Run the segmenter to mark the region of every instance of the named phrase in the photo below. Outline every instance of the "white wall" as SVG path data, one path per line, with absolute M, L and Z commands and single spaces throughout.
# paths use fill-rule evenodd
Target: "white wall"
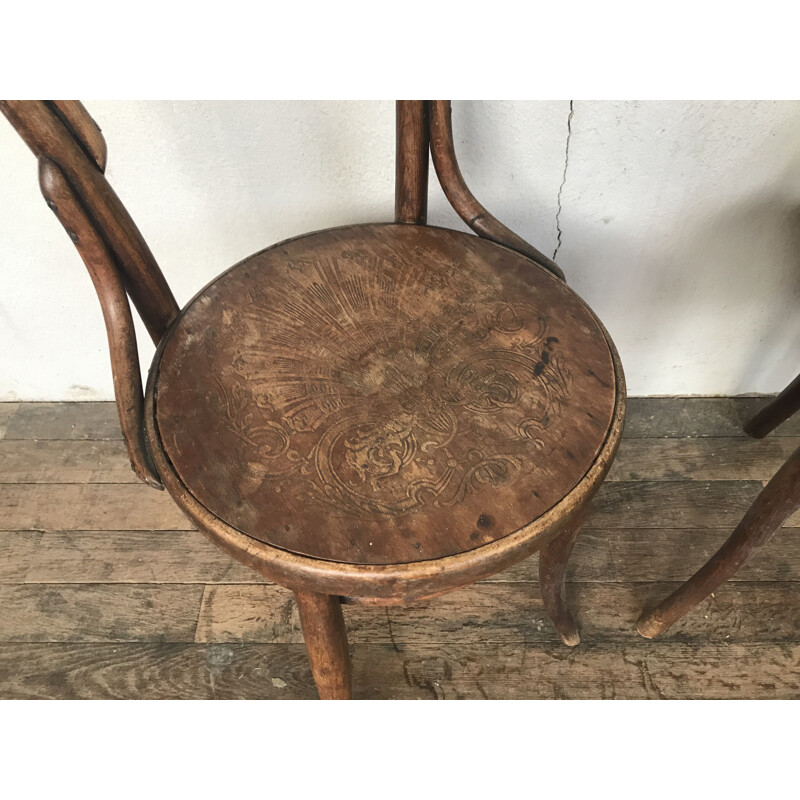
M 476 195 L 500 219 L 548 254 L 556 247 L 559 188 L 562 241 L 558 259 L 572 285 L 600 315 L 620 349 L 631 395 L 777 392 L 800 370 L 800 102 L 575 102 L 565 175 L 569 102 L 455 102 L 454 121 L 462 170 Z M 391 219 L 393 204 L 393 102 L 248 103 L 230 102 L 92 102 L 86 103 L 104 131 L 109 148 L 108 176 L 152 247 L 181 305 L 220 271 L 253 252 L 289 236 L 334 225 Z M 35 160 L 8 124 L 0 120 L 0 400 L 112 399 L 103 323 L 91 284 L 78 255 L 38 193 Z M 429 222 L 464 229 L 432 181 Z M 153 350 L 140 326 L 141 362 L 148 364 Z

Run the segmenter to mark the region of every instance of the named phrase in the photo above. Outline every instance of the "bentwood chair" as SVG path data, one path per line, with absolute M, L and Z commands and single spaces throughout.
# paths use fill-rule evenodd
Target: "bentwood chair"
M 80 252 L 97 290 L 106 322 L 121 427 L 135 474 L 155 488 L 163 487 L 198 528 L 230 555 L 295 592 L 312 670 L 321 698 L 350 698 L 349 654 L 341 603 L 394 604 L 430 598 L 486 577 L 540 550 L 540 584 L 545 606 L 564 643 L 575 646 L 580 638 L 565 601 L 564 569 L 588 506 L 611 464 L 621 435 L 625 400 L 623 373 L 615 348 L 598 318 L 565 283 L 559 266 L 494 219 L 468 190 L 456 162 L 448 101 L 398 102 L 395 223 L 356 225 L 307 234 L 273 245 L 225 271 L 180 309 L 144 240 L 104 176 L 106 149 L 101 133 L 82 105 L 74 101 L 4 101 L 2 110 L 38 159 L 41 191 Z M 429 151 L 446 197 L 476 235 L 426 226 Z M 128 297 L 133 301 L 157 347 L 143 394 Z
M 638 630 L 645 638 L 653 638 L 666 630 L 695 607 L 738 571 L 773 535 L 792 514 L 800 508 L 800 446 L 792 454 L 758 495 L 735 530 L 717 552 L 690 578 L 657 606 L 643 613 L 638 624 Z M 750 420 L 744 427 L 746 433 L 757 439 L 763 438 L 800 409 L 800 374 L 790 385 Z

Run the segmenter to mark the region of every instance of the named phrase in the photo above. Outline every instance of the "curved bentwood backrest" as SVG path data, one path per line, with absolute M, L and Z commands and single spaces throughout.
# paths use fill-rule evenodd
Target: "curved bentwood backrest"
M 144 442 L 143 395 L 134 328 L 128 300 L 130 296 L 154 342 L 158 343 L 180 310 L 150 250 L 121 202 L 105 178 L 106 148 L 100 129 L 82 105 L 75 101 L 1 101 L 0 108 L 39 160 L 40 187 L 47 202 L 65 228 L 86 264 L 101 303 L 108 335 L 115 392 L 122 431 L 134 471 L 143 480 L 155 486 L 161 486 Z
M 122 431 L 133 469 L 141 479 L 156 487 L 162 487 L 145 443 L 143 419 L 143 393 L 134 328 L 127 297 L 131 299 L 156 345 L 180 312 L 177 303 L 146 242 L 105 177 L 106 145 L 100 129 L 79 101 L 0 101 L 0 109 L 39 160 L 40 186 L 45 199 L 66 230 L 85 263 L 99 297 L 108 335 L 115 392 Z M 429 152 L 444 193 L 459 215 L 475 233 L 527 256 L 562 279 L 564 275 L 554 262 L 500 223 L 478 202 L 467 187 L 456 161 L 449 101 L 398 101 L 395 222 L 422 225 L 426 224 Z
M 553 261 L 497 220 L 474 196 L 466 184 L 456 158 L 451 117 L 451 101 L 397 101 L 397 156 L 395 217 L 397 222 L 425 225 L 427 205 L 428 149 L 431 154 L 438 179 L 449 202 L 465 223 L 479 236 L 508 247 L 530 258 L 563 280 L 565 275 Z

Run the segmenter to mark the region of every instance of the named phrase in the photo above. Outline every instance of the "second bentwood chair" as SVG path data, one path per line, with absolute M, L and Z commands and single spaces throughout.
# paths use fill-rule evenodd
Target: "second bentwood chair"
M 798 447 L 770 480 L 757 497 L 731 535 L 715 554 L 690 578 L 657 606 L 644 612 L 639 620 L 638 629 L 642 636 L 652 639 L 662 633 L 693 609 L 732 576 L 762 547 L 766 544 L 789 517 L 800 508 L 800 447 Z M 758 439 L 762 438 L 780 425 L 800 409 L 800 374 L 791 384 L 752 418 L 743 428 L 747 434 Z
M 489 576 L 539 551 L 540 585 L 545 607 L 565 644 L 576 645 L 580 639 L 565 600 L 564 569 L 590 502 L 611 465 L 621 435 L 625 402 L 624 377 L 615 348 L 598 318 L 565 283 L 559 267 L 492 217 L 467 189 L 455 158 L 449 101 L 398 101 L 395 222 L 357 225 L 298 236 L 263 250 L 219 275 L 181 310 L 140 233 L 104 176 L 106 149 L 102 135 L 84 107 L 76 101 L 4 101 L 1 109 L 38 159 L 41 191 L 81 254 L 97 290 L 106 324 L 120 424 L 134 471 L 144 482 L 167 491 L 197 528 L 233 557 L 295 593 L 314 680 L 322 699 L 351 697 L 350 659 L 341 603 L 388 605 L 428 599 Z M 429 151 L 443 191 L 475 235 L 426 226 Z M 133 301 L 157 348 L 143 393 L 129 299 Z

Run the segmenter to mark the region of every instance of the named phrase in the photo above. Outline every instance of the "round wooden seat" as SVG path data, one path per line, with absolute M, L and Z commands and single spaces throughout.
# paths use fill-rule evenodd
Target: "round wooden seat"
M 440 559 L 481 548 L 519 531 L 569 496 L 599 457 L 619 412 L 618 389 L 621 379 L 606 332 L 580 298 L 559 280 L 518 253 L 474 236 L 432 227 L 390 224 L 354 226 L 314 233 L 276 245 L 241 262 L 212 282 L 190 302 L 161 344 L 150 374 L 148 438 L 155 457 L 185 489 L 186 507 L 254 540 L 298 556 L 351 565 L 393 565 Z

